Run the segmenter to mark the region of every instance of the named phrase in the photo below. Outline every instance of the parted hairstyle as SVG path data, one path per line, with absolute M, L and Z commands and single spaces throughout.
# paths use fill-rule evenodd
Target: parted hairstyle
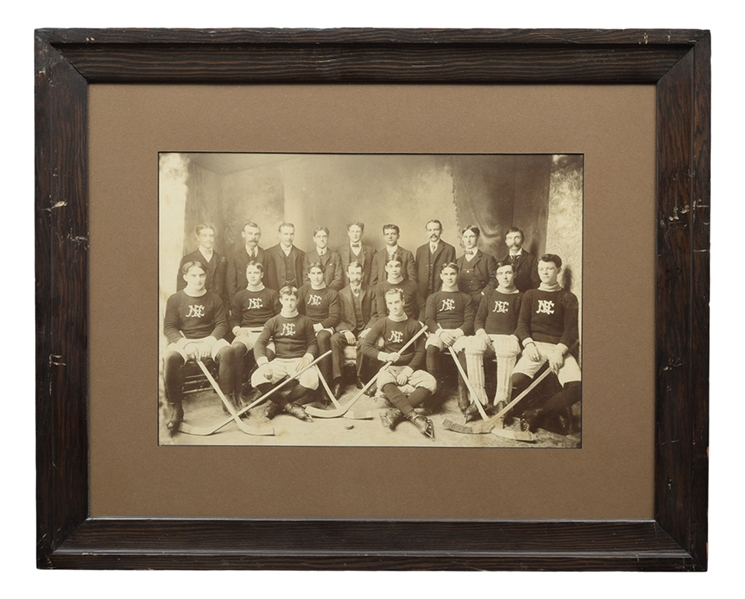
M 558 255 L 546 253 L 539 258 L 539 261 L 546 262 L 553 262 L 558 269 L 560 269 L 562 265 L 562 259 Z
M 203 263 L 199 261 L 190 261 L 185 263 L 182 267 L 182 274 L 184 275 L 188 274 L 189 270 L 194 267 L 199 267 L 206 275 L 207 270 Z
M 383 232 L 385 235 L 386 230 L 395 230 L 397 234 L 401 235 L 400 234 L 400 229 L 398 225 L 394 224 L 384 224 L 382 230 L 383 228 Z
M 447 268 L 452 268 L 457 273 L 459 273 L 459 266 L 454 262 L 450 262 L 443 264 L 440 268 L 440 273 L 441 273 Z
M 476 236 L 476 237 L 480 237 L 480 230 L 477 226 L 471 225 L 466 226 L 462 229 L 461 234 L 462 236 L 465 232 L 469 231 L 473 232 Z
M 363 267 L 362 265 L 359 261 L 355 260 L 351 261 L 350 261 L 347 267 L 348 272 L 350 268 L 358 268 L 363 271 Z
M 434 223 L 438 225 L 441 231 L 443 230 L 443 226 L 440 220 L 436 219 L 430 219 L 425 225 L 425 231 L 428 225 Z
M 513 225 L 514 226 L 511 226 L 507 232 L 508 233 L 516 233 L 514 232 L 520 233 L 521 237 L 525 240 L 525 236 L 523 231 L 519 228 Z
M 403 260 L 402 255 L 397 252 L 395 252 L 391 255 L 387 255 L 385 264 L 387 265 L 390 262 L 395 262 L 393 261 L 399 262 L 402 266 L 403 264 Z
M 316 260 L 316 261 L 311 262 L 308 267 L 308 272 L 310 272 L 313 268 L 317 268 L 323 272 L 324 272 L 324 268 L 322 263 L 320 261 Z
M 514 273 L 514 266 L 512 262 L 508 260 L 501 260 L 497 262 L 495 271 L 499 269 L 500 268 L 508 266 L 512 268 L 512 269 Z
M 255 222 L 251 221 L 246 221 L 241 228 L 241 231 L 246 231 L 244 230 L 248 227 L 255 228 L 260 230 L 260 228 Z
M 205 229 L 209 229 L 214 233 L 212 234 L 216 234 L 215 228 L 210 225 L 204 224 L 200 224 L 195 227 L 195 234 L 198 236 L 201 231 Z
M 295 229 L 295 225 L 292 223 L 286 222 L 284 222 L 280 224 L 278 228 L 278 232 L 281 232 L 282 228 L 288 227 L 293 229 L 294 231 Z
M 299 296 L 298 288 L 292 285 L 287 285 L 282 287 L 279 291 L 279 296 L 295 296 L 297 299 Z
M 348 231 L 351 226 L 358 226 L 364 234 L 364 230 L 365 226 L 364 223 L 357 221 L 354 222 L 351 222 L 347 224 L 347 229 Z
M 263 273 L 263 265 L 260 261 L 252 260 L 247 263 L 246 270 L 247 271 L 249 267 L 254 267 L 258 269 Z
M 405 299 L 403 289 L 395 287 L 397 288 L 391 288 L 386 291 L 385 296 L 399 295 L 400 298 L 403 304 L 405 304 Z
M 313 231 L 313 236 L 314 238 L 316 234 L 321 231 L 325 232 L 328 237 L 330 235 L 329 230 L 327 227 L 323 226 L 317 226 Z

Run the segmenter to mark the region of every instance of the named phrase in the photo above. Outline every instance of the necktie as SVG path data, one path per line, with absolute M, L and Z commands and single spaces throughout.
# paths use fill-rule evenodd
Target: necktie
M 358 243 L 356 243 L 351 244 L 351 247 L 355 249 L 359 249 L 360 248 L 360 244 Z

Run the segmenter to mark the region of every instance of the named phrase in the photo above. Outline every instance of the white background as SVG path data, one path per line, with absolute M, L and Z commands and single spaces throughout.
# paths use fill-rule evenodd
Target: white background
M 742 160 L 735 144 L 743 138 L 742 53 L 742 14 L 737 2 L 696 1 L 546 2 L 524 0 L 511 3 L 459 1 L 330 2 L 146 1 L 4 1 L 0 10 L 1 142 L 0 171 L 2 242 L 7 257 L 0 271 L 2 329 L 0 345 L 2 424 L 0 435 L 0 519 L 0 592 L 3 596 L 118 597 L 136 593 L 145 598 L 166 593 L 264 595 L 278 596 L 371 597 L 381 594 L 413 594 L 417 597 L 490 596 L 527 596 L 546 593 L 551 597 L 699 597 L 741 593 L 741 555 L 735 542 L 745 534 L 741 509 L 742 448 L 743 386 L 736 378 L 742 354 L 731 351 L 744 332 L 740 293 L 743 289 L 741 274 L 734 268 L 743 219 Z M 344 27 L 653 28 L 711 29 L 713 42 L 712 287 L 711 437 L 709 571 L 705 574 L 616 573 L 467 573 L 79 572 L 35 571 L 33 204 L 34 200 L 33 57 L 33 29 L 44 27 L 223 27 Z

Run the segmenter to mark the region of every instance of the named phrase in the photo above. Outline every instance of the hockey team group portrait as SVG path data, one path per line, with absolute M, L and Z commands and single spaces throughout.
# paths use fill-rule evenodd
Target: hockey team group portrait
M 159 154 L 158 403 L 153 396 L 153 417 L 158 419 L 158 442 L 163 445 L 360 446 L 370 447 L 581 448 L 583 402 L 582 373 L 583 155 L 573 154 L 308 154 L 168 153 Z

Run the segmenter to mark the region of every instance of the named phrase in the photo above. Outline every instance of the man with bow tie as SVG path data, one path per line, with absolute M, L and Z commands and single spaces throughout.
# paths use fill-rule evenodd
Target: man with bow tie
M 343 247 L 337 249 L 341 259 L 344 288 L 349 285 L 350 281 L 347 275 L 350 262 L 356 262 L 360 264 L 362 268 L 362 285 L 369 286 L 371 277 L 373 257 L 375 252 L 372 247 L 362 242 L 365 224 L 361 222 L 352 222 L 347 225 L 347 231 L 349 239 L 349 243 Z
M 529 289 L 534 289 L 538 287 L 540 283 L 540 279 L 537 267 L 537 261 L 535 257 L 522 247 L 524 242 L 524 234 L 522 230 L 513 226 L 508 231 L 505 238 L 505 242 L 509 249 L 508 255 L 503 258 L 502 262 L 508 262 L 512 264 L 515 273 L 514 284 L 518 291 L 523 293 Z
M 314 228 L 313 237 L 316 246 L 315 250 L 306 253 L 304 258 L 303 275 L 303 279 L 305 283 L 309 282 L 308 270 L 311 264 L 317 263 L 322 266 L 324 273 L 324 280 L 327 287 L 336 291 L 341 291 L 343 284 L 343 270 L 341 259 L 338 253 L 334 250 L 328 248 L 329 230 L 327 227 L 322 226 Z
M 481 251 L 477 246 L 480 236 L 480 228 L 470 225 L 462 230 L 461 243 L 464 249 L 464 254 L 457 259 L 456 263 L 459 268 L 458 286 L 460 290 L 470 294 L 475 305 L 479 305 L 482 296 L 486 287 L 496 288 L 496 261 L 494 257 Z
M 417 274 L 419 298 L 424 304 L 430 295 L 440 290 L 442 286 L 442 281 L 439 274 L 444 264 L 455 262 L 456 256 L 455 248 L 441 239 L 443 227 L 439 220 L 430 220 L 425 226 L 429 240 L 429 242 L 417 248 L 415 261 Z
M 261 235 L 261 230 L 258 225 L 253 222 L 246 222 L 242 229 L 241 236 L 245 244 L 230 254 L 227 260 L 226 288 L 229 302 L 231 303 L 236 294 L 245 289 L 248 283 L 246 275 L 246 270 L 249 263 L 254 262 L 262 265 L 262 271 L 266 271 L 266 265 L 264 261 L 264 249 L 258 246 Z

